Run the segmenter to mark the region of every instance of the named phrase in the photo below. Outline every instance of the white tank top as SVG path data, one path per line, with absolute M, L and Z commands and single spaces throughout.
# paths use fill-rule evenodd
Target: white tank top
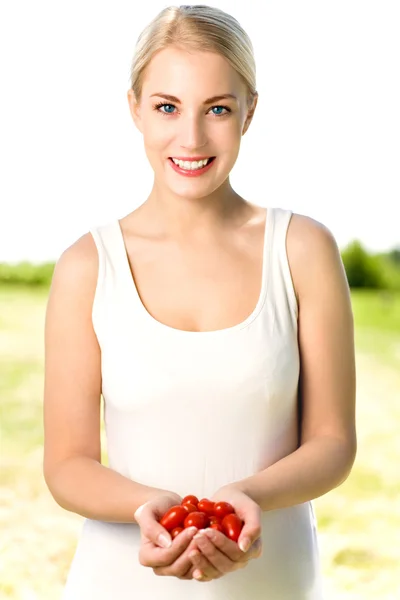
M 261 292 L 253 312 L 242 322 L 232 327 L 208 332 L 183 331 L 163 324 L 150 315 L 140 298 L 132 276 L 118 219 L 91 231 L 99 254 L 98 279 L 93 306 L 93 324 L 101 349 L 102 387 L 109 467 L 127 477 L 143 484 L 173 491 L 183 496 L 189 493 L 201 498 L 210 496 L 221 486 L 247 477 L 295 451 L 299 444 L 297 395 L 300 364 L 297 334 L 298 309 L 286 252 L 286 234 L 292 213 L 288 210 L 270 207 L 267 211 L 264 242 Z M 64 592 L 63 599 L 132 600 L 322 600 L 317 528 L 312 503 L 307 502 L 288 508 L 262 512 L 263 554 L 245 568 L 211 582 L 183 581 L 170 577 L 159 577 L 138 562 L 139 530 L 137 524 L 115 524 L 85 519 Z

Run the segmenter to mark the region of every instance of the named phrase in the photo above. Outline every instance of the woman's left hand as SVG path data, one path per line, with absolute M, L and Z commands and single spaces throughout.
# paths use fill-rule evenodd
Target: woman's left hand
M 245 522 L 237 543 L 231 540 L 221 532 L 211 529 L 199 531 L 194 537 L 191 544 L 197 544 L 198 556 L 189 555 L 193 564 L 193 577 L 200 581 L 209 581 L 220 577 L 232 571 L 245 567 L 250 560 L 261 556 L 262 551 L 261 528 L 261 509 L 252 499 L 241 490 L 232 485 L 221 488 L 210 500 L 215 501 L 227 501 L 234 507 L 236 514 Z M 206 558 L 210 566 L 204 566 L 204 558 Z

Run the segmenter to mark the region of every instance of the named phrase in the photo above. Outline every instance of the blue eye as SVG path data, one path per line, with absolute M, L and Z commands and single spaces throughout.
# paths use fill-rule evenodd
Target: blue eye
M 216 109 L 218 110 L 222 110 L 225 108 L 222 106 L 216 106 L 212 108 L 212 110 Z M 222 114 L 221 112 L 215 113 L 217 112 L 212 113 L 216 115 L 216 116 L 220 116 Z
M 160 105 L 165 108 L 169 108 L 174 109 L 175 107 L 173 105 L 169 104 L 162 104 L 164 105 Z M 168 114 L 172 114 L 172 111 L 166 110 L 161 112 L 166 112 Z

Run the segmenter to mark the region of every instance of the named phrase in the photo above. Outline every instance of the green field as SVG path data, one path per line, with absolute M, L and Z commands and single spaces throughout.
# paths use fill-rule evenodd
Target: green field
M 400 451 L 400 294 L 394 295 L 360 292 L 352 292 L 356 325 L 358 454 L 352 473 L 344 484 L 314 502 L 318 521 L 322 559 L 326 584 L 327 600 L 376 600 L 394 600 L 400 598 L 400 546 L 399 542 L 400 520 L 400 470 L 397 463 Z M 47 291 L 0 288 L 0 385 L 1 461 L 0 484 L 0 598 L 19 600 L 53 600 L 59 597 L 74 550 L 82 520 L 79 516 L 66 512 L 56 505 L 45 486 L 42 475 L 42 424 L 44 320 Z

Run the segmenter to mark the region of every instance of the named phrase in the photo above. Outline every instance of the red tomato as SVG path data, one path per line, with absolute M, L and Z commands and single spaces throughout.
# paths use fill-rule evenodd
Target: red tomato
M 232 513 L 236 513 L 233 507 L 230 503 L 221 501 L 216 503 L 215 502 L 214 511 L 214 515 L 220 517 L 218 518 L 222 519 L 227 515 Z
M 193 504 L 193 505 L 197 506 L 199 501 L 197 497 L 193 495 L 188 495 L 184 497 L 181 503 L 183 505 L 187 503 Z
M 188 502 L 183 505 L 182 505 L 187 512 L 188 513 L 194 512 L 198 511 L 197 507 L 194 505 Z
M 172 529 L 171 533 L 170 531 L 171 537 L 173 540 L 178 534 L 184 530 L 182 527 L 177 527 L 173 529 Z
M 210 526 L 211 529 L 217 530 L 221 532 L 222 533 L 224 533 L 222 526 L 220 523 L 212 523 Z
M 213 515 L 209 517 L 210 525 L 215 524 L 221 524 L 221 519 L 218 517 L 214 515 Z
M 187 515 L 184 521 L 184 528 L 192 527 L 193 526 L 199 529 L 203 529 L 207 527 L 209 523 L 209 520 L 207 516 L 204 512 L 196 511 L 191 513 Z
M 223 533 L 230 539 L 237 542 L 243 526 L 242 520 L 235 514 L 232 513 L 225 516 L 222 521 L 222 525 Z
M 205 514 L 209 516 L 213 516 L 215 514 L 214 511 L 214 507 L 215 503 L 206 498 L 204 498 L 198 502 L 198 510 L 205 513 Z
M 184 507 L 180 505 L 175 505 L 168 510 L 163 516 L 160 521 L 160 523 L 166 530 L 170 531 L 175 528 L 182 526 L 185 518 L 188 514 Z

